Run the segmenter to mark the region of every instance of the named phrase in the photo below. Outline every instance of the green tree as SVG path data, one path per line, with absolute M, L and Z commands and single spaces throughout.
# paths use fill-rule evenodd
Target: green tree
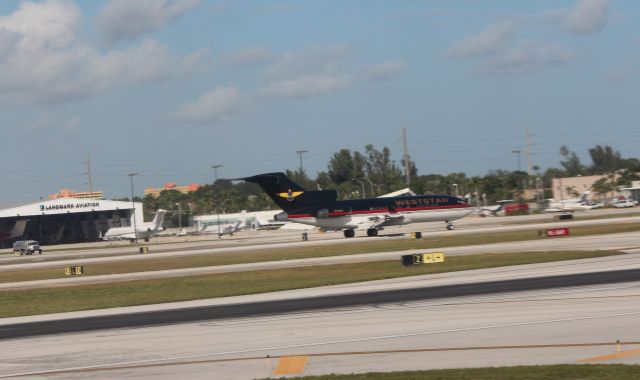
M 602 146 L 598 145 L 595 147 L 588 150 L 591 157 L 592 163 L 591 169 L 594 174 L 602 174 L 614 172 L 624 167 L 626 163 L 622 158 L 619 152 L 614 150 L 609 146 Z
M 580 196 L 580 194 L 575 188 L 575 186 L 567 186 L 565 187 L 565 191 L 569 196 L 570 197 L 575 198 Z
M 574 151 L 570 151 L 567 146 L 564 145 L 560 147 L 560 153 L 564 158 L 564 160 L 560 162 L 561 165 L 564 169 L 566 176 L 571 177 L 585 174 L 586 172 L 585 168 L 582 164 L 578 156 Z
M 346 182 L 350 182 L 355 178 L 360 178 L 364 177 L 364 158 L 361 153 L 357 152 L 357 151 L 352 154 L 350 150 L 346 149 L 343 149 L 334 154 L 330 160 L 328 168 L 328 174 L 332 182 L 338 186 Z
M 366 158 L 365 167 L 366 177 L 370 179 L 373 183 L 380 185 L 382 193 L 388 193 L 403 187 L 404 182 L 402 172 L 391 158 L 391 153 L 388 147 L 383 147 L 382 151 L 377 150 L 371 144 L 365 145 L 365 154 Z
M 640 174 L 639 172 L 635 170 L 627 169 L 628 170 L 624 170 L 620 171 L 620 176 L 616 182 L 617 186 L 626 187 L 630 187 L 632 183 L 632 181 L 639 181 L 640 179 Z
M 316 182 L 318 189 L 335 189 L 336 185 L 332 180 L 328 173 L 323 171 L 324 172 L 319 172 L 316 179 Z
M 616 184 L 612 180 L 612 178 L 608 177 L 604 177 L 594 182 L 591 188 L 594 192 L 598 194 L 600 198 L 606 198 L 606 195 L 616 189 Z

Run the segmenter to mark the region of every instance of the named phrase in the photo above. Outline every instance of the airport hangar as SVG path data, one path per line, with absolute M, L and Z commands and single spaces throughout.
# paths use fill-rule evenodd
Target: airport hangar
M 10 232 L 18 220 L 28 220 L 23 234 L 12 239 L 0 242 L 3 248 L 11 247 L 13 241 L 31 239 L 36 240 L 42 245 L 98 241 L 110 227 L 122 227 L 132 225 L 132 211 L 135 207 L 136 222 L 143 223 L 143 210 L 142 203 L 105 200 L 70 198 L 58 198 L 58 199 L 42 201 L 36 203 L 0 210 L 0 231 Z

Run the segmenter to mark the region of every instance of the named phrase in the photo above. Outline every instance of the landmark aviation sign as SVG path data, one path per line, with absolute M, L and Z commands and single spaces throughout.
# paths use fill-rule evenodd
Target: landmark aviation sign
M 42 204 L 39 206 L 41 211 L 58 210 L 82 209 L 100 207 L 100 202 L 80 202 L 76 203 L 52 204 L 47 204 L 49 205 Z

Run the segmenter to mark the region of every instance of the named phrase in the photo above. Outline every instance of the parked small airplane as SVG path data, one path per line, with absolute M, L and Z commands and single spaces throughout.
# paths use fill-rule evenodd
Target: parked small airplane
M 109 229 L 102 238 L 104 240 L 129 240 L 133 242 L 136 238 L 140 239 L 144 239 L 144 241 L 148 241 L 155 234 L 163 230 L 162 225 L 166 211 L 161 209 L 159 209 L 156 213 L 153 220 L 151 222 L 143 223 L 137 225 L 134 234 L 133 217 L 132 218 L 131 225 L 127 227 L 114 227 Z
M 474 209 L 474 214 L 478 215 L 482 217 L 491 216 L 497 216 L 497 212 L 498 213 L 504 209 L 505 204 L 512 202 L 514 201 L 512 200 L 499 200 L 501 201 L 497 201 L 498 205 L 492 206 L 484 206 L 478 207 L 475 211 Z
M 26 219 L 22 219 L 16 221 L 12 229 L 8 232 L 0 231 L 0 241 L 5 241 L 15 239 L 21 237 L 24 233 L 28 220 Z
M 206 227 L 200 231 L 200 234 L 219 234 L 220 236 L 225 235 L 233 235 L 233 233 L 238 232 L 246 226 L 244 219 L 240 220 L 240 219 L 233 223 L 225 224 L 221 224 L 218 229 L 218 225 L 211 225 Z
M 586 191 L 588 192 L 584 192 L 580 198 L 575 198 L 564 200 L 556 201 L 553 199 L 547 199 L 548 203 L 548 207 L 543 211 L 548 212 L 564 212 L 562 213 L 581 211 L 591 210 L 593 207 L 588 204 L 587 198 L 590 192 Z
M 239 179 L 258 184 L 284 212 L 276 215 L 275 219 L 281 221 L 289 221 L 332 229 L 343 229 L 345 238 L 354 237 L 356 228 L 367 228 L 367 236 L 376 236 L 383 227 L 422 222 L 444 221 L 448 230 L 453 229 L 453 220 L 459 219 L 471 213 L 474 209 L 463 199 L 447 195 L 429 195 L 343 200 L 337 200 L 337 191 L 331 190 L 308 191 L 292 181 L 282 172 L 257 175 Z

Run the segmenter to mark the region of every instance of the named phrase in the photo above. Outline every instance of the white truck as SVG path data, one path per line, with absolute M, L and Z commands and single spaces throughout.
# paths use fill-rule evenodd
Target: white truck
M 30 255 L 35 253 L 42 254 L 42 249 L 37 241 L 33 240 L 20 240 L 22 241 L 17 241 L 13 243 L 13 250 L 14 254 L 19 255 Z

